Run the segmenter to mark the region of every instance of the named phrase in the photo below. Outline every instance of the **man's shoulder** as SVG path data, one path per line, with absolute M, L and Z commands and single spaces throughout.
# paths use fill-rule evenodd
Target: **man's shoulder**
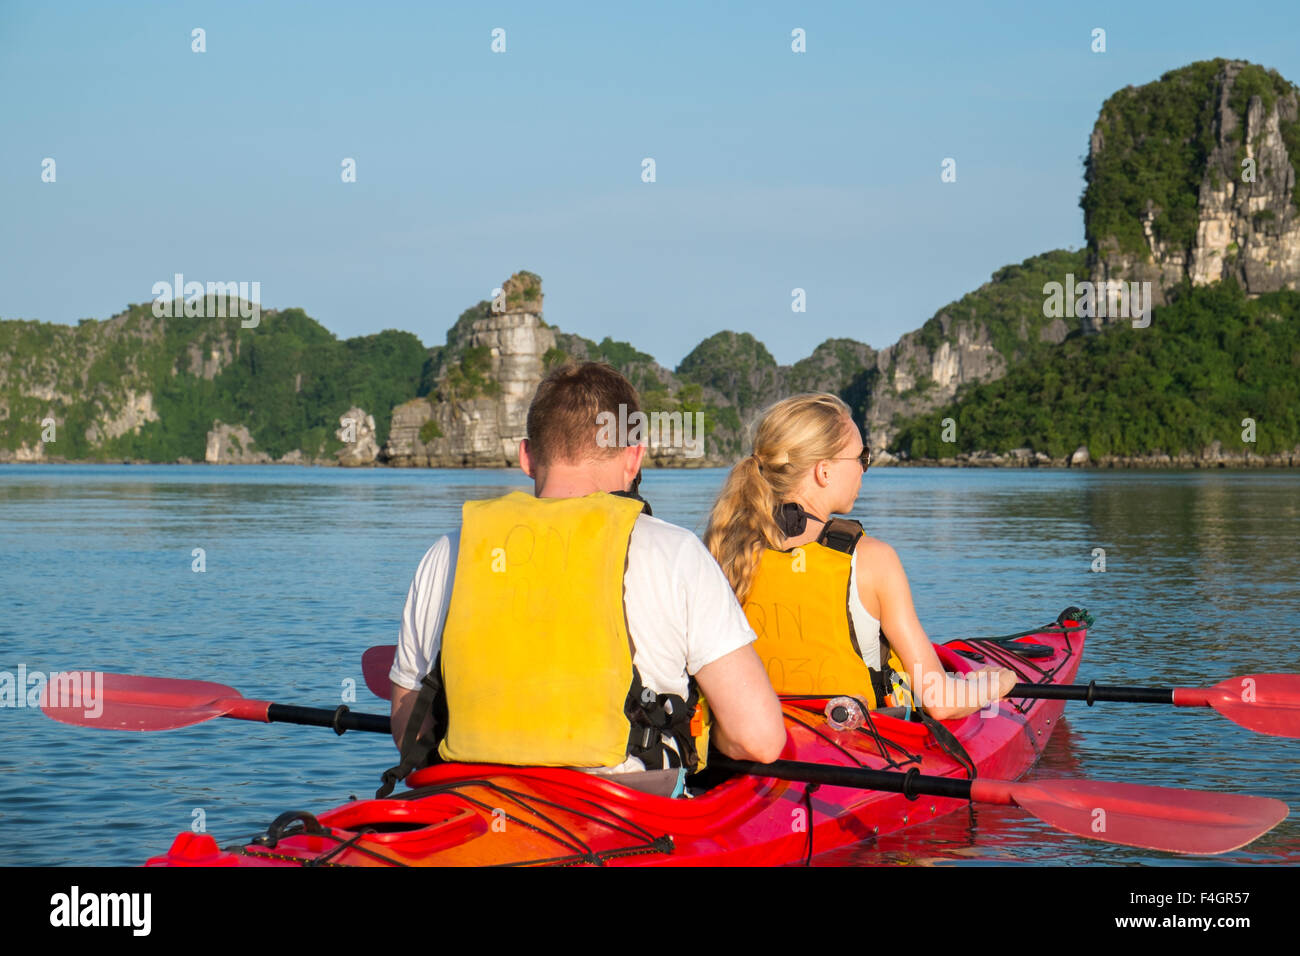
M 700 551 L 707 554 L 700 539 L 690 530 L 642 513 L 637 519 L 633 529 L 633 542 L 664 550 L 677 552 L 684 551 Z
M 459 547 L 460 529 L 458 528 L 441 536 L 429 547 L 418 564 L 415 576 L 417 584 L 430 585 L 434 579 L 444 577 L 454 571 Z
M 445 559 L 449 557 L 454 558 L 458 549 L 460 536 L 460 529 L 458 528 L 438 537 L 426 552 L 421 563 L 432 560 Z
M 722 575 L 713 557 L 699 538 L 693 531 L 653 517 L 641 515 L 634 526 L 629 545 L 629 570 L 635 569 L 638 576 L 647 574 L 656 579 L 666 582 L 670 581 L 692 592 L 709 588 L 714 574 L 721 580 Z

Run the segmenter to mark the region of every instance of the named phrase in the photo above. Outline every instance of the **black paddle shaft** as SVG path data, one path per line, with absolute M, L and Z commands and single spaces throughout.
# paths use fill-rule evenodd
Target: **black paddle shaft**
M 797 761 L 779 760 L 769 763 L 734 760 L 719 756 L 710 756 L 709 767 L 755 776 L 826 785 L 900 793 L 911 799 L 924 795 L 970 800 L 972 780 L 922 775 L 914 768 L 904 773 L 876 770 L 868 768 L 824 765 Z
M 1165 688 L 1097 685 L 1095 681 L 1085 685 L 1017 684 L 1006 694 L 1007 698 L 1067 700 L 1085 701 L 1090 707 L 1095 701 L 1167 704 L 1173 704 L 1173 689 Z
M 342 705 L 333 710 L 272 703 L 266 713 L 270 722 L 280 722 L 333 728 L 339 736 L 348 730 L 391 734 L 391 719 L 387 716 L 351 712 L 347 706 Z

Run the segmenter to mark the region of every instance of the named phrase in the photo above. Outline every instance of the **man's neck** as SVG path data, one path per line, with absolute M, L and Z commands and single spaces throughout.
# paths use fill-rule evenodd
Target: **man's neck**
M 609 493 L 626 490 L 626 484 L 620 481 L 621 476 L 617 474 L 603 474 L 584 468 L 571 468 L 564 466 L 556 466 L 548 469 L 536 479 L 534 493 L 537 498 L 569 498 L 580 497 L 599 492 Z

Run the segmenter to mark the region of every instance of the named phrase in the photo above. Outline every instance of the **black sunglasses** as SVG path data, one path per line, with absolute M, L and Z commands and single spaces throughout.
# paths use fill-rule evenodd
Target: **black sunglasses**
M 862 469 L 863 473 L 866 473 L 871 463 L 871 450 L 869 446 L 864 445 L 863 451 L 857 456 L 837 458 L 833 458 L 828 460 L 854 460 L 858 461 Z

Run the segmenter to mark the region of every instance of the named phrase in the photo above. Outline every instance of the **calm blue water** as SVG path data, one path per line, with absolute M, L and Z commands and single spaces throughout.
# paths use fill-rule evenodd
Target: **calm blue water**
M 402 602 L 417 562 L 434 539 L 457 523 L 461 501 L 530 487 L 519 472 L 175 466 L 0 466 L 0 672 L 86 669 L 209 680 L 228 684 L 250 697 L 333 708 L 349 680 L 357 685 L 357 711 L 387 712 L 364 688 L 359 661 L 365 647 L 395 641 Z M 1002 634 L 1045 623 L 1070 603 L 1090 608 L 1097 618 L 1080 674 L 1103 682 L 1199 685 L 1250 672 L 1300 672 L 1300 475 L 1280 472 L 1210 473 L 874 469 L 866 478 L 857 511 L 871 533 L 895 545 L 908 571 L 920 619 L 933 639 Z M 164 849 L 201 814 L 221 844 L 253 836 L 284 809 L 322 810 L 373 788 L 396 753 L 387 737 L 221 720 L 165 733 L 123 734 L 62 726 L 27 708 L 0 708 L 0 864 L 136 864 Z M 1231 864 L 1300 862 L 1300 742 L 1257 736 L 1209 713 L 1115 704 L 1071 708 L 1036 773 L 1256 793 L 1288 801 L 1293 817 L 1248 849 L 1217 859 Z M 1080 840 L 1043 827 L 1014 809 L 966 812 L 853 851 L 840 862 L 956 862 L 1177 863 L 1173 857 Z M 700 532 L 723 471 L 650 471 L 641 488 L 660 516 Z M 1094 548 L 1105 548 L 1106 573 L 1092 572 Z M 204 549 L 206 571 L 192 571 L 195 548 Z

